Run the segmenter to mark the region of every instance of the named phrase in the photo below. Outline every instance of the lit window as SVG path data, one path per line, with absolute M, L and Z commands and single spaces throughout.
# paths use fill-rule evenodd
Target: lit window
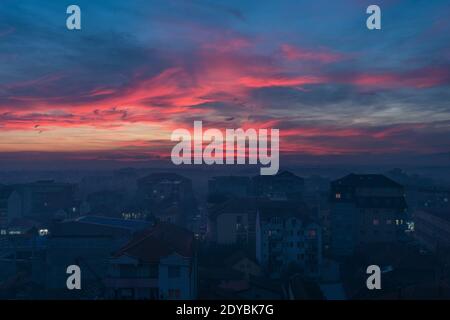
M 341 199 L 341 194 L 340 193 L 336 193 L 335 198 L 337 199 Z

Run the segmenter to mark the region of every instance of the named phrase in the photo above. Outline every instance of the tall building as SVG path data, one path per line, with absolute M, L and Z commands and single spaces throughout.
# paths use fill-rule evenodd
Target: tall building
M 251 195 L 252 188 L 251 185 L 251 178 L 244 176 L 218 176 L 214 177 L 208 181 L 208 200 L 211 202 L 220 202 L 221 200 L 225 200 L 232 197 L 247 197 Z
M 154 173 L 142 178 L 138 179 L 137 183 L 138 187 L 138 197 L 145 203 L 151 205 L 156 205 L 164 202 L 179 203 L 184 201 L 192 196 L 192 184 L 191 180 L 177 174 L 171 173 Z
M 297 202 L 277 201 L 261 202 L 258 207 L 256 222 L 256 257 L 258 261 L 263 267 L 266 273 L 274 278 L 278 278 L 285 272 L 292 272 L 299 273 L 305 276 L 315 278 L 320 275 L 320 269 L 322 258 L 322 239 L 320 226 L 311 220 L 307 207 Z
M 286 200 L 290 199 L 295 200 L 299 200 L 303 196 L 304 190 L 304 179 L 288 171 L 282 171 L 275 175 L 261 175 L 253 177 L 253 189 L 254 195 L 259 198 L 266 198 L 274 200 Z
M 136 201 L 139 206 L 153 215 L 161 217 L 166 212 L 168 208 L 175 207 L 179 209 L 180 214 L 174 223 L 184 227 L 189 225 L 189 223 L 198 212 L 197 203 L 192 187 L 192 181 L 189 179 L 180 175 L 172 173 L 154 173 L 142 178 L 138 180 L 138 184 L 137 197 Z
M 407 207 L 405 199 L 403 186 L 381 174 L 350 174 L 342 178 L 331 182 L 330 201 L 331 243 L 331 252 L 336 255 L 351 255 L 357 247 L 372 243 L 385 243 L 396 242 L 402 239 L 407 225 Z
M 209 209 L 208 220 L 208 238 L 213 242 L 220 245 L 239 245 L 243 247 L 254 248 L 255 240 L 255 223 L 257 204 L 256 199 L 252 198 L 232 198 L 225 202 L 216 205 Z

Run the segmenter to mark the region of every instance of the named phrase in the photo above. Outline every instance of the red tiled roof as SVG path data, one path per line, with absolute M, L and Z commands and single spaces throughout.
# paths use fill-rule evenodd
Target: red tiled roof
M 194 239 L 193 234 L 189 231 L 171 224 L 160 222 L 152 228 L 143 232 L 136 237 L 114 254 L 114 257 L 119 257 L 125 255 L 133 257 L 145 262 L 158 262 L 161 258 L 169 255 L 175 253 L 185 257 L 192 257 L 193 253 L 193 243 Z

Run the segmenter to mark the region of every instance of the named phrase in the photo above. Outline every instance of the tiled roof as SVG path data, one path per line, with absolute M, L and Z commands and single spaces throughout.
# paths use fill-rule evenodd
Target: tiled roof
M 160 222 L 152 228 L 143 232 L 136 237 L 114 254 L 114 257 L 119 257 L 125 255 L 136 258 L 144 262 L 158 262 L 163 257 L 176 253 L 184 257 L 192 257 L 193 253 L 193 244 L 194 239 L 193 234 L 189 231 L 171 224 Z

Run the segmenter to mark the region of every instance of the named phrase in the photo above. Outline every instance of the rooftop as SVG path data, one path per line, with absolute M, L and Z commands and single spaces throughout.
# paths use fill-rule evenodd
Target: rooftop
M 114 257 L 119 257 L 124 255 L 136 258 L 144 262 L 158 262 L 160 258 L 165 257 L 171 254 L 176 253 L 184 257 L 192 257 L 193 253 L 193 244 L 194 238 L 192 232 L 172 224 L 160 222 L 152 228 L 146 230 L 138 235 L 127 244 L 114 254 Z
M 332 181 L 331 185 L 336 187 L 339 186 L 357 187 L 364 188 L 388 188 L 386 187 L 395 188 L 402 188 L 402 185 L 383 175 L 379 174 L 353 174 L 353 173 L 334 181 Z

